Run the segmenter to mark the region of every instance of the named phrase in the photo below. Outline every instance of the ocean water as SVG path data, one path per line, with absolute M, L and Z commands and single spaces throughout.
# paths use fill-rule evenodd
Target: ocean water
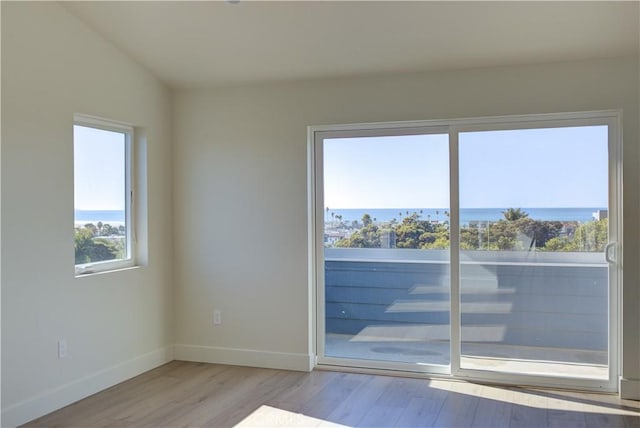
M 378 222 L 387 222 L 394 218 L 399 221 L 403 218 L 414 213 L 418 213 L 421 219 L 437 220 L 441 222 L 449 219 L 444 213 L 449 209 L 441 208 L 405 208 L 401 209 L 395 208 L 393 209 L 331 209 L 325 212 L 325 221 L 330 221 L 337 215 L 341 215 L 344 222 L 361 221 L 364 214 L 368 214 Z M 604 208 L 600 207 L 585 207 L 583 208 L 521 208 L 524 212 L 528 213 L 530 218 L 537 220 L 560 221 L 573 221 L 584 222 L 593 220 L 593 213 Z M 110 223 L 125 223 L 125 212 L 121 210 L 75 210 L 75 223 L 99 222 Z M 472 221 L 497 221 L 504 218 L 502 213 L 507 208 L 472 208 L 468 209 L 461 209 L 460 218 L 462 224 L 467 224 Z
M 100 221 L 104 223 L 109 223 L 113 225 L 115 223 L 125 223 L 125 210 L 75 210 L 75 223 L 96 223 Z
M 363 215 L 368 214 L 378 222 L 384 222 L 395 219 L 399 221 L 403 218 L 414 213 L 418 213 L 422 219 L 438 220 L 442 222 L 449 219 L 444 213 L 449 210 L 445 208 L 406 208 L 400 209 L 331 209 L 325 212 L 325 221 L 332 221 L 332 214 L 342 216 L 342 221 L 361 221 Z M 583 208 L 521 208 L 524 212 L 528 213 L 530 218 L 537 220 L 558 221 L 572 221 L 585 222 L 593 220 L 593 213 L 606 208 L 598 207 L 585 207 Z M 472 221 L 497 221 L 504 218 L 503 213 L 508 208 L 469 208 L 460 210 L 460 224 L 467 224 Z

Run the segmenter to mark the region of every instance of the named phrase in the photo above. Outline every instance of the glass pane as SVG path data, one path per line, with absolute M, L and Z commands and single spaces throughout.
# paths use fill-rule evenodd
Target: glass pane
M 83 126 L 74 125 L 74 179 L 75 213 L 74 218 L 75 240 L 75 265 L 104 261 L 130 258 L 127 252 L 126 197 L 126 134 Z
M 450 361 L 449 292 L 449 174 L 448 135 L 444 134 L 325 139 L 323 148 L 324 182 L 324 202 L 325 316 L 326 326 L 325 356 L 351 359 L 448 365 Z
M 557 375 L 581 378 L 608 378 L 608 268 L 603 251 L 608 239 L 608 130 L 606 126 L 575 127 L 477 132 L 467 132 L 459 134 L 461 273 L 461 368 L 528 374 Z

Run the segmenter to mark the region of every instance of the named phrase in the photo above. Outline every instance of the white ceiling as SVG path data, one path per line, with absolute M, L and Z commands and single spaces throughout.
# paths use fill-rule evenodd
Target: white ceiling
M 222 2 L 64 2 L 65 7 L 172 87 L 212 87 L 256 82 L 484 67 L 634 55 L 638 54 L 639 2 L 333 2 L 241 2 L 237 4 Z

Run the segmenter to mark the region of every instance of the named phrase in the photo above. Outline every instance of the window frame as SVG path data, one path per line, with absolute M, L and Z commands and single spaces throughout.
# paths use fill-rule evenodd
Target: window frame
M 623 313 L 621 304 L 623 245 L 622 203 L 622 110 L 613 110 L 532 114 L 410 121 L 320 125 L 308 126 L 307 133 L 308 246 L 309 290 L 312 310 L 310 320 L 312 339 L 311 344 L 315 358 L 314 366 L 345 366 L 365 372 L 378 373 L 388 372 L 422 374 L 474 381 L 545 387 L 560 387 L 596 391 L 617 392 L 622 366 L 622 339 L 620 327 Z M 323 166 L 323 143 L 325 138 L 358 137 L 411 134 L 418 128 L 424 133 L 436 133 L 446 130 L 450 137 L 450 223 L 459 226 L 459 168 L 458 137 L 461 132 L 590 126 L 594 125 L 608 125 L 609 207 L 609 244 L 614 253 L 613 260 L 609 260 L 608 320 L 608 360 L 609 376 L 607 380 L 548 375 L 490 372 L 460 367 L 461 350 L 460 321 L 460 265 L 459 228 L 452 227 L 450 238 L 451 293 L 450 308 L 450 367 L 443 369 L 439 366 L 417 365 L 411 368 L 395 362 L 350 359 L 347 365 L 344 359 L 325 356 L 325 333 L 323 212 L 324 208 Z
M 134 163 L 133 159 L 134 153 L 133 147 L 134 135 L 134 127 L 127 123 L 104 119 L 92 116 L 80 114 L 74 114 L 73 127 L 78 126 L 125 134 L 125 210 L 126 256 L 122 259 L 93 262 L 81 264 L 74 264 L 75 276 L 80 277 L 90 274 L 101 273 L 119 270 L 132 267 L 136 265 L 135 249 L 134 200 L 134 174 L 133 167 Z M 75 200 L 74 202 L 74 224 L 75 222 Z M 76 161 L 74 157 L 74 175 Z M 75 184 L 74 186 L 74 200 L 75 198 Z M 75 147 L 75 138 L 73 142 Z

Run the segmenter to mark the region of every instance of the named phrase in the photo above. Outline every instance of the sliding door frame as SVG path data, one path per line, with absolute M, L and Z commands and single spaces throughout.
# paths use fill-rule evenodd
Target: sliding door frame
M 448 134 L 448 126 L 440 124 L 420 122 L 393 122 L 387 123 L 363 124 L 309 127 L 310 141 L 314 153 L 313 166 L 313 186 L 315 194 L 313 206 L 313 215 L 315 219 L 313 232 L 314 238 L 314 257 L 315 265 L 313 269 L 315 289 L 315 334 L 316 364 L 326 366 L 343 367 L 348 360 L 348 366 L 358 368 L 447 375 L 451 373 L 448 365 L 419 364 L 385 361 L 330 357 L 325 355 L 325 280 L 324 257 L 324 225 L 322 220 L 324 212 L 323 161 L 324 140 L 334 138 L 347 138 L 421 135 Z
M 622 276 L 622 172 L 621 115 L 620 111 L 597 111 L 591 112 L 497 117 L 469 119 L 461 123 L 452 124 L 450 128 L 450 157 L 456 160 L 451 162 L 451 197 L 452 225 L 458 224 L 451 232 L 450 240 L 452 267 L 452 297 L 451 315 L 452 331 L 451 352 L 452 358 L 451 375 L 457 378 L 481 381 L 488 381 L 508 384 L 572 388 L 597 391 L 616 392 L 618 388 L 620 346 L 619 329 L 621 314 L 619 295 Z M 460 221 L 453 218 L 453 213 L 459 214 L 459 137 L 460 133 L 469 132 L 539 129 L 587 126 L 608 126 L 608 197 L 609 239 L 614 254 L 608 270 L 608 379 L 587 379 L 555 375 L 522 374 L 464 368 L 460 367 L 462 342 L 460 338 L 461 326 L 460 297 L 460 263 L 454 266 L 453 254 L 459 254 Z M 457 298 L 454 299 L 454 286 Z M 455 268 L 457 279 L 453 274 Z
M 308 126 L 309 210 L 309 277 L 312 293 L 310 300 L 314 335 L 312 346 L 316 356 L 316 365 L 361 369 L 424 373 L 435 376 L 449 376 L 461 379 L 496 382 L 504 384 L 570 388 L 614 392 L 618 390 L 620 347 L 619 326 L 621 322 L 622 308 L 619 296 L 622 278 L 622 126 L 620 109 L 584 112 L 504 116 L 459 119 Z M 608 140 L 609 240 L 613 250 L 613 260 L 609 264 L 608 325 L 608 362 L 609 376 L 607 380 L 574 378 L 561 376 L 504 373 L 461 368 L 460 264 L 459 171 L 459 133 L 464 132 L 591 126 L 608 125 Z M 329 138 L 396 136 L 418 134 L 449 134 L 450 244 L 450 366 L 442 366 L 326 357 L 325 352 L 325 304 L 324 235 L 323 140 Z

